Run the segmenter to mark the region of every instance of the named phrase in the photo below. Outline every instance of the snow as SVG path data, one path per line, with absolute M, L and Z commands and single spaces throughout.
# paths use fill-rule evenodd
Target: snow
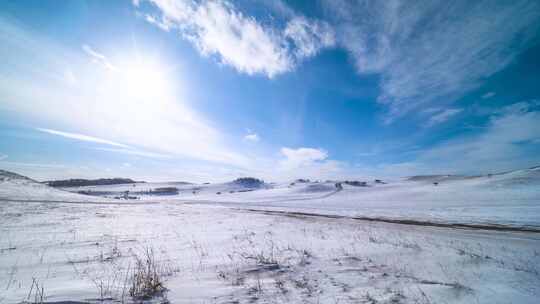
M 369 183 L 369 187 L 356 187 L 343 184 L 343 191 L 335 191 L 334 183 L 307 183 L 286 187 L 282 185 L 270 190 L 262 190 L 249 193 L 239 193 L 227 194 L 217 197 L 209 192 L 190 196 L 188 192 L 182 199 L 195 202 L 216 201 L 237 207 L 254 207 L 275 210 L 298 211 L 349 216 L 359 216 L 422 220 L 451 223 L 464 223 L 499 224 L 514 226 L 527 226 L 540 227 L 540 177 L 537 171 L 506 174 L 505 176 L 449 178 L 436 177 L 420 181 L 406 179 L 389 182 L 385 184 Z M 433 181 L 438 181 L 438 185 L 434 186 Z
M 101 202 L 108 201 L 101 198 L 91 197 L 56 189 L 31 179 L 11 172 L 0 170 L 0 200 L 13 200 L 30 201 L 34 200 L 59 201 L 72 201 L 83 202 L 96 201 Z
M 167 293 L 145 300 L 149 302 L 163 302 L 165 295 L 171 303 L 535 303 L 540 294 L 540 233 L 443 228 L 356 220 L 350 216 L 361 214 L 375 217 L 414 218 L 433 221 L 501 224 L 538 227 L 539 171 L 530 169 L 497 175 L 476 177 L 451 177 L 437 176 L 389 181 L 385 184 L 368 183 L 367 187 L 344 186 L 340 192 L 333 183 L 266 184 L 263 188 L 246 192 L 231 183 L 200 185 L 176 184 L 181 194 L 159 197 L 142 194 L 138 200 L 127 201 L 81 195 L 52 188 L 23 177 L 2 173 L 0 187 L 0 303 L 15 303 L 36 298 L 30 287 L 34 281 L 43 287 L 46 302 L 75 301 L 94 303 L 135 300 L 128 296 L 130 274 L 135 264 L 135 257 L 151 247 L 162 270 Z M 122 192 L 131 189 L 133 185 L 99 186 L 92 189 Z M 349 217 L 335 218 L 289 213 L 295 210 L 309 210 L 318 215 L 343 214 Z M 174 183 L 148 183 L 134 186 L 152 188 L 170 186 Z M 288 212 L 271 214 L 267 210 Z
M 343 190 L 336 192 L 335 182 L 318 182 L 267 184 L 262 188 L 243 188 L 233 183 L 190 185 L 177 185 L 173 183 L 155 183 L 89 187 L 81 187 L 74 189 L 64 188 L 71 191 L 92 190 L 116 191 L 110 196 L 119 195 L 124 191 L 149 190 L 159 187 L 174 186 L 180 190 L 178 195 L 159 197 L 160 201 L 219 205 L 240 208 L 305 212 L 319 214 L 406 220 L 415 220 L 442 223 L 469 223 L 487 225 L 505 225 L 515 227 L 527 227 L 540 228 L 540 169 L 534 168 L 487 176 L 434 176 L 414 177 L 388 181 L 384 184 L 369 181 L 365 187 L 342 184 Z M 140 200 L 156 200 L 155 196 L 147 195 L 139 195 Z

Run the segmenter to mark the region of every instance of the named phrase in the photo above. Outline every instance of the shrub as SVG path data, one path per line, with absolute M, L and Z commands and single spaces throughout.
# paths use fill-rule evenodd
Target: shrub
M 264 181 L 256 178 L 250 177 L 245 177 L 241 178 L 238 178 L 232 182 L 235 184 L 240 185 L 246 187 L 252 188 L 256 188 L 260 187 L 264 185 Z
M 130 296 L 143 299 L 152 297 L 165 291 L 164 281 L 163 278 L 165 274 L 165 270 L 161 264 L 156 260 L 153 249 L 147 247 L 141 256 L 136 255 L 135 258 L 136 262 L 131 279 L 131 286 L 129 290 Z

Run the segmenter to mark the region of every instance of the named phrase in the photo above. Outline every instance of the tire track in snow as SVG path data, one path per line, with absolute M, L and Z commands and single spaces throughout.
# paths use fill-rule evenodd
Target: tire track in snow
M 377 217 L 355 216 L 350 216 L 326 214 L 304 212 L 292 211 L 286 211 L 270 210 L 247 208 L 236 208 L 234 209 L 271 215 L 275 215 L 297 217 L 314 217 L 334 219 L 349 219 L 363 221 L 378 222 L 407 225 L 446 228 L 459 229 L 482 230 L 517 232 L 540 233 L 540 227 L 522 226 L 513 226 L 498 224 L 486 224 L 464 223 L 450 223 L 426 221 L 409 219 L 397 219 Z

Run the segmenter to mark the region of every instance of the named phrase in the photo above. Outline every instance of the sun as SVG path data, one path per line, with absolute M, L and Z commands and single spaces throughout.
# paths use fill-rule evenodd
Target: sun
M 178 108 L 182 106 L 183 98 L 179 95 L 182 91 L 182 87 L 177 78 L 178 71 L 169 65 L 165 64 L 153 57 L 145 57 L 138 56 L 134 57 L 124 57 L 124 60 L 117 61 L 113 68 L 108 69 L 103 79 L 100 79 L 100 86 L 101 98 L 97 98 L 103 103 L 103 108 L 118 116 L 117 120 L 134 120 L 138 121 L 156 119 L 162 119 L 171 115 L 171 113 L 178 113 Z
M 171 91 L 171 87 L 167 71 L 158 64 L 149 62 L 139 61 L 130 64 L 120 70 L 121 85 L 124 92 L 129 94 L 132 98 L 140 100 L 149 100 L 160 101 L 157 99 L 169 98 Z

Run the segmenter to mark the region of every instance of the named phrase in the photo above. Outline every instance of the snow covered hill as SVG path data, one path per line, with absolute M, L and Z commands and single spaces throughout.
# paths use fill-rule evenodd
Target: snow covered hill
M 203 203 L 218 203 L 243 208 L 256 208 L 268 210 L 293 211 L 349 216 L 395 219 L 407 219 L 448 223 L 466 223 L 540 227 L 540 169 L 537 167 L 528 169 L 483 176 L 430 176 L 405 178 L 384 183 L 369 182 L 364 186 L 353 186 L 343 183 L 338 192 L 334 182 L 311 182 L 291 184 L 276 184 L 272 188 L 243 193 L 222 190 L 220 196 L 204 188 L 195 194 L 188 192 L 171 199 Z
M 3 170 L 0 170 L 0 200 L 17 200 L 32 201 L 36 200 L 43 201 L 73 201 L 77 202 L 100 201 L 107 201 L 102 198 L 86 196 L 56 189 L 24 176 L 11 172 Z
M 164 183 L 141 183 L 63 188 L 62 190 L 54 189 L 27 178 L 11 173 L 2 171 L 0 185 L 0 198 L 37 200 L 35 199 L 74 201 L 90 201 L 102 199 L 100 195 L 109 200 L 129 192 L 129 196 L 137 198 L 136 202 L 153 201 L 176 203 L 188 203 L 221 205 L 238 208 L 291 212 L 302 212 L 323 215 L 337 215 L 351 217 L 365 217 L 381 219 L 412 220 L 454 224 L 506 225 L 516 227 L 540 227 L 540 166 L 522 170 L 478 176 L 436 175 L 407 177 L 401 179 L 378 181 L 329 181 L 325 182 L 302 180 L 302 182 L 268 183 L 255 179 L 239 179 L 231 182 L 219 183 L 191 184 L 174 182 Z M 178 190 L 157 196 L 155 189 L 174 188 Z M 77 194 L 89 192 L 92 196 Z

